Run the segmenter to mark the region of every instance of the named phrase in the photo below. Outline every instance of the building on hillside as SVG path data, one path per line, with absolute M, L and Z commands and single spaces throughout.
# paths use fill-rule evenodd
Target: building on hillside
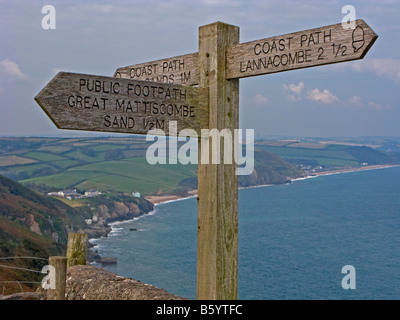
M 101 193 L 100 191 L 93 189 L 86 191 L 84 194 L 85 197 L 92 197 L 100 195 Z
M 77 189 L 64 189 L 66 190 L 62 190 L 58 192 L 58 195 L 64 197 L 71 197 L 71 198 L 79 195 L 76 190 Z
M 135 191 L 133 193 L 132 191 L 132 196 L 138 198 L 142 197 L 141 196 L 141 194 L 139 192 Z
M 66 189 L 56 192 L 49 192 L 48 195 L 52 196 L 56 196 L 63 197 L 69 199 L 76 199 L 82 197 L 82 195 L 78 193 L 77 193 L 76 189 Z

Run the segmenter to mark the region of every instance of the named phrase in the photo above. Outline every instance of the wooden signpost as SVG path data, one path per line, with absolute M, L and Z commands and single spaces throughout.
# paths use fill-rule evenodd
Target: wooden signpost
M 124 67 L 118 68 L 113 77 L 122 78 L 128 78 L 138 80 L 142 80 L 167 83 L 176 84 L 180 84 L 189 86 L 198 84 L 199 79 L 198 70 L 198 53 L 194 53 L 170 58 Z
M 355 29 L 348 29 L 339 24 L 239 44 L 239 27 L 217 22 L 199 28 L 199 52 L 161 60 L 118 68 L 113 78 L 69 73 L 60 73 L 34 98 L 54 122 L 58 128 L 141 134 L 158 127 L 168 134 L 166 122 L 170 120 L 178 120 L 178 129 L 193 128 L 199 136 L 199 150 L 208 143 L 209 136 L 200 136 L 200 129 L 228 129 L 232 132 L 239 127 L 239 78 L 362 59 L 378 37 L 363 20 L 357 20 Z M 198 177 L 197 277 L 197 299 L 238 299 L 238 181 L 235 163 L 225 164 L 222 158 L 217 165 L 210 160 L 207 164 L 201 162 L 201 156 L 199 152 Z
M 52 120 L 58 128 L 108 132 L 117 132 L 137 134 L 147 134 L 150 129 L 161 129 L 169 136 L 169 130 L 168 121 L 177 121 L 177 132 L 185 128 L 194 129 L 199 136 L 201 128 L 208 128 L 208 90 L 192 87 L 162 83 L 153 83 L 146 81 L 131 80 L 100 76 L 61 72 L 59 72 L 35 98 L 38 103 Z
M 355 29 L 344 29 L 341 23 L 324 27 L 268 38 L 230 46 L 227 49 L 227 64 L 226 75 L 227 79 L 233 79 L 291 70 L 311 67 L 353 60 L 362 59 L 378 37 L 369 26 L 362 20 L 356 20 L 356 25 Z

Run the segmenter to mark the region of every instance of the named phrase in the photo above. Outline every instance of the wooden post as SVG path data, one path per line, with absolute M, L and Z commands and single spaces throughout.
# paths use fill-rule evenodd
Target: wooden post
M 66 278 L 67 258 L 62 256 L 53 256 L 49 258 L 49 265 L 54 267 L 55 271 L 55 289 L 47 289 L 47 300 L 65 300 Z
M 197 276 L 197 299 L 237 299 L 238 293 L 238 181 L 235 160 L 230 164 L 224 164 L 223 153 L 225 140 L 221 138 L 220 154 L 221 158 L 219 164 L 212 164 L 212 155 L 210 150 L 209 164 L 202 163 L 201 158 L 202 146 L 207 145 L 211 148 L 211 144 L 207 137 L 199 137 L 198 193 Z M 226 80 L 225 74 L 226 64 L 225 52 L 226 46 L 239 43 L 239 27 L 218 22 L 199 28 L 199 88 L 209 88 L 209 129 L 230 130 L 233 142 L 234 130 L 238 128 L 239 108 L 239 79 Z M 233 155 L 234 149 L 232 144 L 232 159 L 236 159 Z
M 87 249 L 88 235 L 81 233 L 69 233 L 68 236 L 67 249 L 68 267 L 79 265 L 86 265 Z

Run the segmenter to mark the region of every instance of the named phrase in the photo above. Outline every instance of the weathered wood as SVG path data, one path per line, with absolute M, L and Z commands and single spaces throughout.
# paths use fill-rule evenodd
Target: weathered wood
M 58 128 L 108 132 L 117 132 L 137 134 L 147 134 L 150 129 L 162 129 L 166 135 L 170 135 L 169 126 L 169 121 L 177 121 L 177 133 L 171 131 L 171 135 L 176 135 L 183 129 L 194 129 L 199 136 L 201 128 L 208 128 L 208 119 L 207 90 L 185 86 L 100 76 L 59 72 L 35 98 L 38 103 L 52 120 Z
M 113 77 L 159 82 L 175 84 L 180 84 L 189 86 L 198 84 L 198 53 L 193 53 L 185 55 L 144 63 L 118 68 Z
M 236 173 L 237 165 L 225 163 L 221 151 L 219 164 L 212 163 L 213 149 L 208 137 L 201 135 L 201 129 L 229 130 L 233 137 L 233 130 L 238 128 L 239 106 L 239 78 L 354 60 L 363 58 L 378 37 L 363 20 L 357 20 L 355 30 L 345 29 L 339 24 L 239 44 L 239 28 L 219 22 L 199 28 L 199 53 L 195 53 L 116 69 L 115 78 L 61 72 L 39 93 L 35 99 L 52 120 L 58 128 L 108 132 L 119 132 L 139 134 L 147 134 L 150 129 L 162 129 L 168 135 L 176 135 L 181 129 L 194 129 L 199 140 L 198 190 L 197 294 L 198 299 L 237 299 L 238 283 L 238 181 Z M 69 256 L 71 264 L 86 264 L 86 237 L 85 241 L 77 240 L 77 250 L 82 257 L 81 247 L 85 247 L 84 261 L 78 263 L 76 255 Z M 209 146 L 209 164 L 203 163 L 202 146 Z M 168 121 L 177 121 L 177 131 L 169 132 Z M 231 150 L 233 159 L 235 149 L 232 145 Z M 198 88 L 188 87 L 197 84 Z M 223 140 L 222 149 L 227 142 Z
M 212 152 L 209 151 L 209 164 L 202 163 L 200 151 L 199 155 L 198 176 L 198 219 L 197 262 L 197 299 L 237 299 L 238 283 L 238 182 L 235 163 L 227 164 L 221 159 L 219 164 L 211 164 Z M 239 28 L 219 22 L 199 28 L 199 87 L 209 88 L 209 117 L 210 129 L 229 129 L 233 135 L 234 129 L 238 128 L 239 79 L 229 81 L 225 79 L 225 49 L 227 45 L 239 43 Z M 208 137 L 200 137 L 199 142 L 199 152 L 208 142 Z M 232 160 L 234 149 L 231 145 Z M 221 151 L 224 148 L 221 143 Z M 209 146 L 211 150 L 211 142 Z
M 50 256 L 49 259 L 49 265 L 54 267 L 55 275 L 55 289 L 47 289 L 47 300 L 65 300 L 66 279 L 67 261 L 67 257 L 59 256 Z
M 378 37 L 372 29 L 362 20 L 356 20 L 356 27 L 354 30 L 350 29 L 344 29 L 341 23 L 337 24 L 259 40 L 228 46 L 227 51 L 227 64 L 226 75 L 227 79 L 242 78 L 246 77 L 310 67 L 354 60 L 363 58 Z
M 77 265 L 86 265 L 87 257 L 87 251 L 88 235 L 83 233 L 74 233 L 70 232 L 68 235 L 67 248 L 68 268 Z

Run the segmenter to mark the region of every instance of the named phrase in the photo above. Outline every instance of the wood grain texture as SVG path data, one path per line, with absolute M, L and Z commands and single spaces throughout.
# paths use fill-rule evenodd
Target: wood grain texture
M 362 20 L 356 20 L 356 29 L 344 29 L 341 23 L 337 24 L 259 40 L 249 42 L 236 45 L 230 45 L 227 49 L 227 64 L 226 75 L 227 79 L 233 79 L 311 67 L 359 59 L 363 58 L 378 37 L 372 29 Z
M 203 164 L 199 152 L 198 179 L 198 215 L 197 270 L 197 299 L 237 299 L 238 285 L 238 182 L 236 172 L 236 164 L 225 164 L 222 158 L 219 164 L 212 164 L 211 159 L 212 155 L 210 142 L 209 164 Z M 199 87 L 209 88 L 209 117 L 210 129 L 229 129 L 233 133 L 238 127 L 239 80 L 229 81 L 225 79 L 225 49 L 227 45 L 239 43 L 239 28 L 219 22 L 199 28 Z M 199 142 L 199 151 L 208 143 L 208 137 L 200 137 Z M 221 143 L 221 151 L 225 147 Z M 231 147 L 232 157 L 233 158 L 233 147 Z
M 180 84 L 189 86 L 198 84 L 199 77 L 198 74 L 198 52 L 185 55 L 169 58 L 138 64 L 118 68 L 113 77 L 160 82 L 174 84 Z
M 185 86 L 100 76 L 61 72 L 59 72 L 35 98 L 37 102 L 52 120 L 58 128 L 93 131 L 130 133 L 135 134 L 148 134 L 150 129 L 161 129 L 169 136 L 169 121 L 177 121 L 177 132 L 171 132 L 171 135 L 175 135 L 183 129 L 193 129 L 197 133 L 192 135 L 197 137 L 203 128 L 208 128 L 208 90 Z
M 66 283 L 67 257 L 59 256 L 50 256 L 49 259 L 49 265 L 53 266 L 55 270 L 55 289 L 47 289 L 47 300 L 65 300 Z
M 67 248 L 67 253 L 66 253 L 68 261 L 67 262 L 67 266 L 70 267 L 77 265 L 86 265 L 87 259 L 87 254 L 88 236 L 87 234 L 79 233 L 74 233 L 68 233 Z

